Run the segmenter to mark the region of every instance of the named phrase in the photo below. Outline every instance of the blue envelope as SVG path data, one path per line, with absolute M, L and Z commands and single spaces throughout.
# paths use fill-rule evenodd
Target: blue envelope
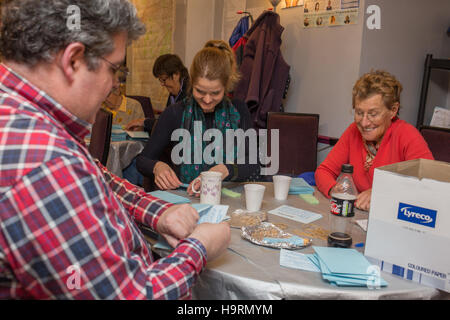
M 292 178 L 289 190 L 289 194 L 313 194 L 314 192 L 314 188 L 307 183 L 303 178 Z
M 329 247 L 321 247 L 313 246 L 314 249 L 319 258 L 325 263 L 329 270 L 333 273 L 358 274 L 367 274 L 367 268 L 371 265 L 363 255 L 359 252 L 354 249 L 341 248 Z
M 371 273 L 371 265 L 367 259 L 361 253 L 354 249 L 350 249 L 329 247 L 319 247 L 313 246 L 315 253 L 315 260 L 318 261 L 320 270 L 321 270 L 323 279 L 327 280 L 334 285 L 343 286 L 371 286 L 376 285 L 383 286 L 387 286 L 387 282 L 378 275 L 378 279 L 376 279 L 374 274 Z
M 111 137 L 111 141 L 116 142 L 121 141 L 125 141 L 127 138 L 127 132 L 122 129 L 121 125 L 114 125 L 112 126 Z
M 155 191 L 149 192 L 149 194 L 160 199 L 170 203 L 177 204 L 189 203 L 192 201 L 189 199 L 166 191 L 159 190 Z
M 194 204 L 193 206 L 199 213 L 200 217 L 197 223 L 199 224 L 207 222 L 208 223 L 218 223 L 222 222 L 225 218 L 226 217 L 229 206 L 227 205 L 205 205 L 210 207 L 205 207 L 198 209 L 197 209 Z M 197 204 L 197 206 L 200 205 L 200 206 L 203 204 Z

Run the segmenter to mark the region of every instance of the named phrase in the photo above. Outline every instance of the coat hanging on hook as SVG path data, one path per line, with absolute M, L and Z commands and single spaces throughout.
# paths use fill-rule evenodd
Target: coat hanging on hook
M 251 14 L 247 12 L 238 11 L 237 13 L 240 14 L 240 13 L 244 13 L 248 14 L 240 19 L 237 24 L 232 33 L 229 40 L 230 47 L 233 47 L 240 38 L 244 36 L 244 35 L 248 30 L 250 26 L 250 20 L 249 22 L 250 18 L 252 23 L 253 22 Z
M 289 76 L 290 67 L 285 61 L 280 51 L 281 41 L 281 36 L 284 29 L 280 24 L 280 18 L 278 14 L 271 11 L 264 11 L 258 18 L 243 38 L 247 40 L 243 50 L 243 58 L 240 67 L 240 71 L 242 76 L 234 92 L 234 97 L 246 102 L 253 119 L 255 128 L 266 128 L 267 113 L 271 111 L 280 111 L 282 108 L 282 99 Z

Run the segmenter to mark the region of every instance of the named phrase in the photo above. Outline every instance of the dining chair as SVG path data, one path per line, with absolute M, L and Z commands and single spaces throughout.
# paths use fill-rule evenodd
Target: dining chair
M 150 97 L 134 95 L 128 95 L 125 97 L 130 98 L 136 100 L 141 104 L 144 115 L 146 118 L 150 118 L 154 119 L 155 118 L 154 111 L 152 107 L 152 105 Z
M 319 122 L 319 114 L 294 113 L 278 112 L 269 112 L 267 121 L 268 137 L 268 150 L 271 150 L 271 143 L 279 143 L 279 169 L 278 174 L 297 175 L 306 172 L 316 171 L 317 163 L 317 150 Z M 270 130 L 279 129 L 279 141 L 275 142 L 270 140 L 271 135 Z
M 90 141 L 88 149 L 92 156 L 98 159 L 105 167 L 107 162 L 110 145 L 111 136 L 112 128 L 112 120 L 113 116 L 111 112 L 103 109 L 100 109 L 97 113 L 95 121 L 92 128 Z
M 450 128 L 446 128 L 436 127 L 423 125 L 418 128 L 427 143 L 429 148 L 432 153 L 435 160 L 441 161 L 450 162 Z

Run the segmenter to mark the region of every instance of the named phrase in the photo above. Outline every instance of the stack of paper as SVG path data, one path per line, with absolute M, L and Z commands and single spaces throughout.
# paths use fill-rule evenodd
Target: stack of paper
M 149 194 L 155 197 L 165 201 L 168 202 L 175 204 L 190 203 L 191 201 L 190 199 L 165 191 L 158 190 L 156 191 L 149 192 Z
M 122 129 L 121 125 L 114 125 L 112 126 L 111 137 L 111 141 L 115 142 L 119 141 L 123 141 L 127 139 L 127 133 Z
M 125 131 L 128 136 L 132 139 L 140 140 L 141 139 L 148 139 L 149 137 L 149 136 L 148 132 L 144 131 Z
M 268 213 L 272 214 L 296 221 L 306 224 L 310 223 L 323 217 L 322 216 L 321 214 L 320 214 L 305 210 L 290 206 L 286 205 L 283 205 L 275 209 L 268 211 Z
M 313 194 L 314 192 L 314 188 L 309 185 L 303 178 L 292 178 L 289 190 L 289 194 Z
M 280 266 L 296 269 L 304 270 L 307 271 L 320 272 L 319 266 L 312 261 L 315 261 L 315 256 L 312 254 L 305 254 L 298 252 L 285 249 L 280 249 Z
M 219 205 L 199 204 L 192 204 L 192 208 L 193 206 L 197 211 L 198 212 L 200 217 L 198 221 L 198 224 L 205 223 L 219 223 L 225 220 L 227 215 L 227 213 L 229 206 L 227 205 Z
M 387 282 L 380 277 L 380 270 L 377 266 L 371 265 L 364 255 L 354 249 L 350 249 L 329 247 L 319 247 L 313 246 L 316 253 L 315 254 L 311 260 L 315 259 L 314 263 L 318 263 L 320 269 L 322 273 L 322 278 L 335 285 L 342 286 L 360 286 L 372 288 L 387 286 Z
M 197 223 L 199 224 L 204 223 L 219 223 L 225 220 L 227 216 L 227 212 L 229 207 L 228 205 L 220 205 L 198 204 L 191 204 L 199 213 L 200 217 Z M 158 240 L 153 247 L 157 249 L 167 250 L 171 250 L 173 249 L 162 236 L 158 236 Z
M 379 276 L 380 271 L 378 267 L 370 264 L 366 258 L 360 253 L 354 249 L 350 249 L 327 247 L 321 247 L 313 246 L 315 254 L 303 254 L 298 252 L 281 249 L 280 254 L 280 266 L 308 271 L 321 272 L 324 279 L 337 286 L 356 286 L 367 287 L 373 289 L 378 288 L 383 286 L 387 286 L 387 282 Z

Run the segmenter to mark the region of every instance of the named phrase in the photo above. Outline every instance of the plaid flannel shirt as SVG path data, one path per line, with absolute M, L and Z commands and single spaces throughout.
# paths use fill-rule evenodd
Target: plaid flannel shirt
M 0 299 L 174 299 L 190 297 L 190 288 L 206 263 L 206 250 L 198 240 L 191 238 L 182 240 L 172 254 L 154 262 L 149 246 L 135 223 L 139 222 L 155 229 L 160 215 L 171 205 L 161 200 L 150 196 L 141 189 L 114 175 L 92 159 L 83 141 L 90 128 L 89 124 L 71 114 L 53 99 L 1 63 L 0 68 Z

